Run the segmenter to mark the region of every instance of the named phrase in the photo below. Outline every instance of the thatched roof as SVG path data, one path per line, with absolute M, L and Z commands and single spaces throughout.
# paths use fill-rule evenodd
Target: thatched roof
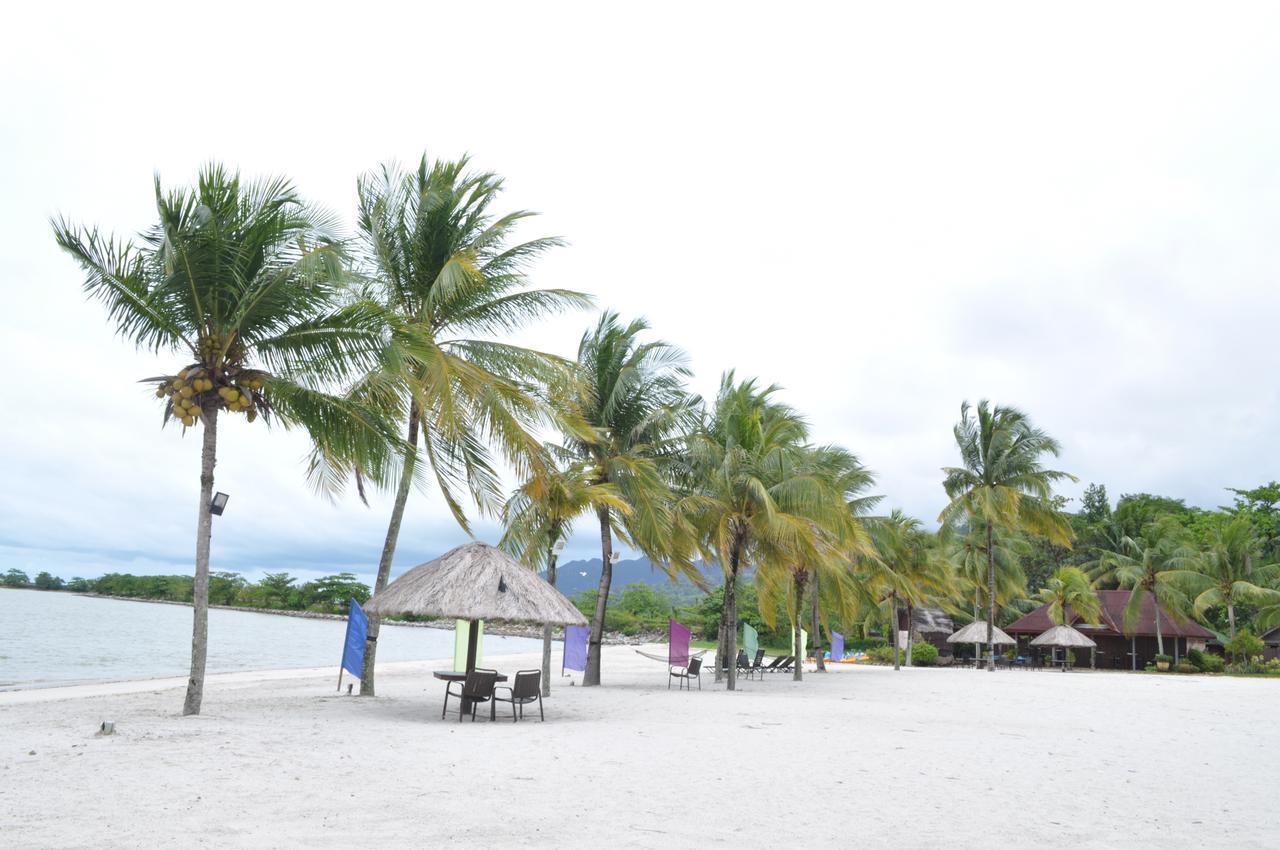
M 949 643 L 972 644 L 987 644 L 987 625 L 986 621 L 977 620 L 946 638 Z M 994 636 L 993 641 L 995 645 L 1015 645 L 1017 641 L 996 626 L 993 631 Z
M 588 622 L 573 604 L 534 572 L 503 551 L 481 542 L 471 542 L 455 548 L 434 560 L 410 569 L 363 605 L 366 612 L 380 616 L 405 613 L 426 617 L 472 620 L 479 619 L 539 623 L 557 625 L 584 625 Z
M 1153 595 L 1147 594 L 1140 605 L 1139 616 L 1131 631 L 1125 624 L 1124 616 L 1132 591 L 1128 590 L 1096 590 L 1096 594 L 1100 604 L 1100 622 L 1094 625 L 1093 632 L 1107 637 L 1122 636 L 1150 637 L 1156 635 L 1155 620 L 1157 607 Z M 1214 634 L 1191 620 L 1175 618 L 1167 609 L 1160 607 L 1161 632 L 1166 637 L 1182 637 L 1194 639 L 1211 639 Z M 1048 603 L 1013 622 L 1007 629 L 1008 633 L 1038 635 L 1050 629 L 1056 624 L 1048 615 Z M 1080 625 L 1073 611 L 1069 620 Z
M 1057 625 L 1041 634 L 1032 640 L 1030 645 L 1037 646 L 1092 648 L 1097 646 L 1093 640 L 1072 627 L 1063 625 Z
M 954 624 L 950 616 L 943 609 L 933 608 L 914 608 L 912 614 L 912 627 L 918 634 L 927 634 L 936 633 L 949 634 L 954 631 Z

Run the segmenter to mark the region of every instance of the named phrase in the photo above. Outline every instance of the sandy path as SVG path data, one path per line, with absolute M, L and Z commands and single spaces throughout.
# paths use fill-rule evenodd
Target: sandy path
M 841 667 L 798 684 L 776 675 L 731 694 L 705 681 L 702 693 L 667 692 L 663 666 L 622 647 L 608 647 L 605 688 L 563 687 L 557 678 L 546 724 L 440 721 L 442 685 L 428 675 L 444 662 L 386 665 L 376 701 L 333 695 L 333 671 L 211 678 L 200 718 L 180 718 L 180 679 L 0 694 L 0 836 L 14 847 L 295 846 L 513 846 L 528 834 L 534 846 L 672 847 L 706 844 L 928 847 L 932 846 L 1167 847 L 1280 845 L 1280 818 L 1270 790 L 1277 749 L 1277 681 L 1119 674 L 998 672 Z M 504 672 L 537 665 L 530 655 L 489 659 Z M 94 737 L 103 718 L 118 723 L 115 737 Z

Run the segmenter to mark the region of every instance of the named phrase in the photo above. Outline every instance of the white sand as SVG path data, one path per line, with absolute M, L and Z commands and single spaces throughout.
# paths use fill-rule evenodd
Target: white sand
M 664 667 L 622 647 L 609 647 L 605 656 L 606 688 L 555 687 L 545 724 L 440 721 L 443 685 L 428 676 L 444 663 L 393 664 L 380 669 L 377 700 L 334 695 L 334 670 L 212 676 L 201 717 L 181 718 L 181 679 L 0 694 L 0 844 L 6 847 L 307 846 L 627 846 L 671 848 L 718 842 L 755 846 L 1038 847 L 1280 847 L 1280 812 L 1274 799 L 1280 681 L 1096 673 L 1008 672 L 840 667 L 797 683 L 776 675 L 731 694 L 705 680 L 702 693 L 667 692 Z M 537 665 L 531 655 L 488 659 L 503 672 Z M 93 734 L 105 718 L 118 724 L 113 738 Z

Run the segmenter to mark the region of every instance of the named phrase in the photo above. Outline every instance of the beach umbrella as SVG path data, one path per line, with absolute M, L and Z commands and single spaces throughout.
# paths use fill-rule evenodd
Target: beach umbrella
M 987 623 L 981 620 L 977 620 L 947 637 L 947 642 L 964 644 L 968 643 L 981 644 L 987 643 Z M 993 631 L 993 642 L 997 645 L 1016 645 L 1016 640 L 997 627 Z
M 432 561 L 414 567 L 390 583 L 364 605 L 365 613 L 382 617 L 397 614 L 470 621 L 466 669 L 469 673 L 475 666 L 478 620 L 501 620 L 552 625 L 587 625 L 587 620 L 567 598 L 530 569 L 502 550 L 481 542 L 472 542 L 457 547 Z
M 1092 639 L 1070 626 L 1064 625 L 1057 625 L 1039 635 L 1031 641 L 1031 646 L 1042 646 L 1070 648 L 1096 648 L 1096 643 Z M 1062 671 L 1066 671 L 1067 662 L 1064 660 Z

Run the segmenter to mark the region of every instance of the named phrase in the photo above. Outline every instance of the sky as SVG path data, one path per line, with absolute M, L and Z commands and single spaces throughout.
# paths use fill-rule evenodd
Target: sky
M 807 414 L 815 441 L 844 444 L 875 471 L 886 503 L 932 522 L 944 503 L 940 469 L 957 459 L 951 429 L 966 398 L 1019 406 L 1064 446 L 1056 466 L 1080 477 L 1063 495 L 1103 482 L 1111 495 L 1151 491 L 1210 508 L 1230 501 L 1226 490 L 1279 478 L 1275 326 L 1280 304 L 1280 110 L 1279 8 L 1271 4 L 555 4 L 219 4 L 29 4 L 8 12 L 0 42 L 0 354 L 8 365 L 0 437 L 0 567 L 66 576 L 191 571 L 199 469 L 199 432 L 160 427 L 161 407 L 138 378 L 174 370 L 184 358 L 140 352 L 114 333 L 100 304 L 86 300 L 79 269 L 55 247 L 48 217 L 58 215 L 130 236 L 154 221 L 152 179 L 189 184 L 201 164 L 217 159 L 252 176 L 284 174 L 353 229 L 356 176 L 386 161 L 463 155 L 506 178 L 505 208 L 539 210 L 521 236 L 560 235 L 568 241 L 532 269 L 531 284 L 579 289 L 688 352 L 695 391 L 711 396 L 724 369 L 782 386 L 781 398 Z M 221 429 L 216 488 L 232 495 L 226 514 L 215 519 L 212 568 L 311 577 L 345 569 L 372 580 L 389 515 L 389 498 L 323 500 L 305 482 L 306 435 L 237 422 Z M 465 540 L 434 492 L 412 495 L 393 575 Z M 597 314 L 583 310 L 531 326 L 517 341 L 569 357 Z M 583 522 L 565 554 L 590 558 L 599 537 Z M 495 543 L 499 526 L 481 519 L 475 535 Z

